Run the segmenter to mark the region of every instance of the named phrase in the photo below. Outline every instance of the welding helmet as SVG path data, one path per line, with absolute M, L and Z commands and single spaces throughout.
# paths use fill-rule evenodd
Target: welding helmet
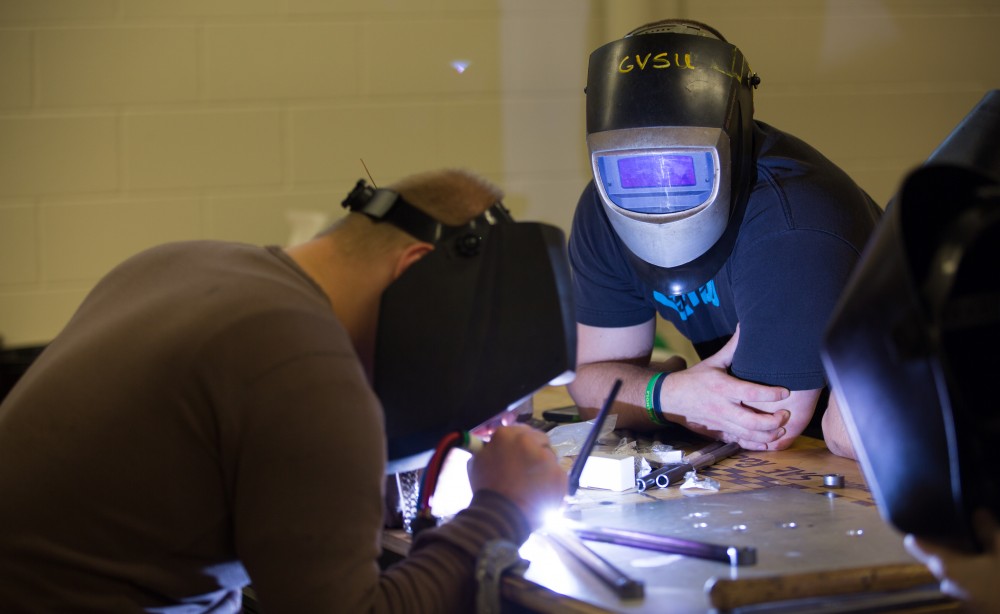
M 381 296 L 372 384 L 384 408 L 389 474 L 425 467 L 439 439 L 454 430 L 470 430 L 523 401 L 546 384 L 569 382 L 575 369 L 576 335 L 569 267 L 564 233 L 554 225 L 514 221 L 502 203 L 497 203 L 464 226 L 449 226 L 439 223 L 393 191 L 371 188 L 360 181 L 344 205 L 377 220 L 390 222 L 418 239 L 434 244 L 435 249 L 410 266 Z
M 1000 413 L 994 383 L 1000 364 L 995 351 L 1000 342 L 1000 277 L 996 268 L 1000 258 L 1000 156 L 994 144 L 1000 136 L 1000 92 L 993 92 L 976 107 L 925 164 L 907 177 L 869 242 L 828 325 L 823 345 L 823 360 L 860 463 L 882 515 L 899 530 L 970 551 L 980 550 L 971 519 L 976 508 L 987 508 L 1000 518 L 1000 482 L 994 469 L 996 449 L 1000 449 Z
M 596 50 L 590 55 L 586 93 L 587 142 L 596 189 L 613 229 L 627 249 L 639 275 L 671 295 L 695 290 L 714 276 L 731 253 L 756 171 L 753 155 L 752 91 L 759 82 L 741 51 L 708 26 L 694 22 L 673 20 L 646 25 Z
M 826 333 L 824 360 L 862 466 L 877 503 L 887 520 L 900 530 L 972 550 L 975 543 L 970 517 L 975 508 L 985 506 L 1000 514 L 1000 496 L 994 456 L 1000 444 L 1000 414 L 993 388 L 999 364 L 994 352 L 1000 340 L 1000 277 L 995 270 L 1000 258 L 1000 184 L 973 170 L 955 166 L 926 166 L 911 175 L 883 219 Z

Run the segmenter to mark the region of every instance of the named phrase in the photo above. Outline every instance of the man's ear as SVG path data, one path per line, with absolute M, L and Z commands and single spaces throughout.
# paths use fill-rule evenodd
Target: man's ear
M 419 260 L 435 248 L 432 244 L 424 242 L 417 242 L 407 246 L 397 260 L 393 276 L 393 281 L 399 278 L 411 265 Z

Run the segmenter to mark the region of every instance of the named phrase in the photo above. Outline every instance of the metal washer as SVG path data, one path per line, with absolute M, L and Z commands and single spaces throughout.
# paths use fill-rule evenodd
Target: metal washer
M 824 475 L 823 479 L 823 483 L 825 487 L 832 488 L 843 488 L 845 483 L 844 476 L 840 474 L 833 473 Z

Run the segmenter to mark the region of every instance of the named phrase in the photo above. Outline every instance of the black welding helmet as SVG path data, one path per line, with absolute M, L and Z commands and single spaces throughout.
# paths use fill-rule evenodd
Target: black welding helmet
M 1000 517 L 1000 481 L 996 474 L 995 450 L 1000 449 L 1000 405 L 996 400 L 995 381 L 1000 363 L 996 353 L 1000 338 L 1000 156 L 995 144 L 1000 134 L 1000 100 L 995 93 L 983 101 L 926 164 L 908 177 L 871 238 L 827 329 L 822 356 L 860 462 L 882 515 L 897 529 L 968 550 L 979 549 L 971 523 L 972 511 L 983 506 Z
M 380 305 L 374 367 L 374 388 L 384 408 L 389 474 L 424 467 L 441 437 L 454 430 L 470 430 L 525 399 L 547 384 L 569 382 L 575 369 L 576 337 L 569 267 L 564 233 L 554 225 L 514 221 L 500 202 L 464 226 L 441 225 L 391 190 L 373 189 L 360 182 L 345 202 L 350 209 L 396 225 L 413 236 L 434 244 L 436 248 L 416 262 L 385 290 Z
M 587 141 L 595 184 L 612 227 L 629 252 L 641 277 L 672 295 L 695 290 L 713 277 L 731 253 L 756 174 L 753 153 L 752 91 L 759 81 L 741 52 L 709 27 L 693 22 L 671 20 L 644 26 L 594 51 L 590 56 L 586 94 Z

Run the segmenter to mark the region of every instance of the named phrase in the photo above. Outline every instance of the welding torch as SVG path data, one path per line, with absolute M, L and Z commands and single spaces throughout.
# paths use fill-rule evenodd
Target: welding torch
M 451 450 L 458 448 L 463 449 L 474 455 L 486 445 L 486 440 L 468 431 L 453 431 L 444 436 L 438 443 L 427 465 L 421 473 L 417 499 L 417 505 L 416 514 L 410 525 L 414 536 L 421 530 L 435 526 L 437 522 L 431 511 L 430 499 L 435 490 L 446 458 Z

